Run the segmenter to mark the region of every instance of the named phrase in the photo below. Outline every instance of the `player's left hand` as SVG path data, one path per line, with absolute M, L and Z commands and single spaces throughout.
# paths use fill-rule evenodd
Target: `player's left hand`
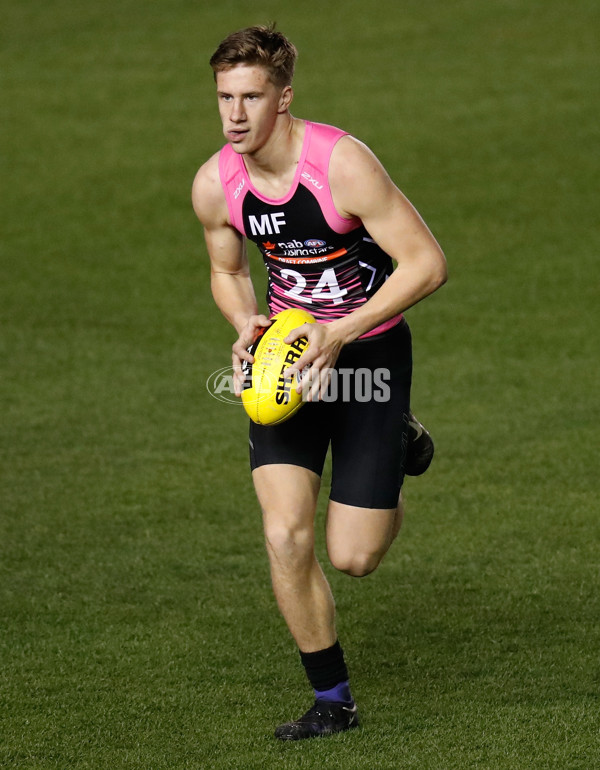
M 296 392 L 303 392 L 305 400 L 310 401 L 320 400 L 327 389 L 331 378 L 331 372 L 335 365 L 342 347 L 343 343 L 333 332 L 329 324 L 313 323 L 306 323 L 290 332 L 283 342 L 290 344 L 301 337 L 308 337 L 308 347 L 301 357 L 292 365 L 285 370 L 284 377 L 291 377 L 297 372 L 299 380 Z

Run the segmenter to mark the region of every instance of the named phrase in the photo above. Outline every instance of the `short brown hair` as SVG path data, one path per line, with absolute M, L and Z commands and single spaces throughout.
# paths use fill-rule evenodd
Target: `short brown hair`
M 210 60 L 210 64 L 215 74 L 222 71 L 230 69 L 239 64 L 264 66 L 268 71 L 271 79 L 274 84 L 281 87 L 291 84 L 293 77 L 295 64 L 298 53 L 294 45 L 282 34 L 275 29 L 275 24 L 267 26 L 255 26 L 246 28 L 233 33 L 222 41 Z

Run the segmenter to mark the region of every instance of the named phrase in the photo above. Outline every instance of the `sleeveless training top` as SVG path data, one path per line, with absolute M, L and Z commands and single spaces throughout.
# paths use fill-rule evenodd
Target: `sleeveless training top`
M 291 188 L 285 197 L 280 199 L 267 198 L 255 189 L 248 175 L 242 156 L 227 145 L 222 148 L 219 157 L 219 172 L 227 203 L 231 224 L 244 236 L 256 243 L 263 257 L 268 273 L 267 300 L 271 315 L 290 307 L 306 309 L 320 322 L 330 322 L 351 312 L 367 301 L 379 288 L 393 271 L 392 259 L 372 240 L 359 218 L 342 218 L 335 209 L 328 181 L 329 162 L 335 143 L 347 133 L 330 126 L 307 121 L 301 155 Z M 398 315 L 361 336 L 366 337 L 382 332 L 398 323 L 403 315 Z

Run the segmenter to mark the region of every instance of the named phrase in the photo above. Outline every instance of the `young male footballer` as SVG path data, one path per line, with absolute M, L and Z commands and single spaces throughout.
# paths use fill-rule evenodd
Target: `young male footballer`
M 231 34 L 218 47 L 210 61 L 215 77 L 219 111 L 227 144 L 199 169 L 193 185 L 193 205 L 204 231 L 211 262 L 211 287 L 217 306 L 238 332 L 233 349 L 233 368 L 239 373 L 243 361 L 253 361 L 247 349 L 270 320 L 259 311 L 247 263 L 246 238 L 257 244 L 267 268 L 269 315 L 290 307 L 307 309 L 319 323 L 302 325 L 288 336 L 288 343 L 306 335 L 309 347 L 288 373 L 304 371 L 303 381 L 310 383 L 310 401 L 291 420 L 275 426 L 250 425 L 250 452 L 253 483 L 261 506 L 274 593 L 315 693 L 315 704 L 300 718 L 277 727 L 275 736 L 286 741 L 336 733 L 359 725 L 343 652 L 336 634 L 334 599 L 314 551 L 314 519 L 324 459 L 330 445 L 332 454 L 332 481 L 327 514 L 326 543 L 332 566 L 354 577 L 364 576 L 376 569 L 398 533 L 403 515 L 401 489 L 405 473 L 418 474 L 427 468 L 434 449 L 430 437 L 410 413 L 411 337 L 403 312 L 439 288 L 447 280 L 446 263 L 442 250 L 414 208 L 397 188 L 373 153 L 361 142 L 337 128 L 296 118 L 291 114 L 292 80 L 297 53 L 292 43 L 272 27 L 257 26 Z M 351 385 L 336 402 L 324 397 L 333 367 L 350 378 L 377 370 L 387 372 L 388 398 L 359 398 Z M 235 387 L 241 392 L 240 374 Z

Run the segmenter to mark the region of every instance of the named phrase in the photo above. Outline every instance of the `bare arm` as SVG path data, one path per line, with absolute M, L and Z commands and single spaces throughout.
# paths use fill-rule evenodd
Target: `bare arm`
M 249 317 L 258 313 L 258 308 L 254 291 L 250 276 L 244 238 L 229 223 L 226 203 L 218 175 L 217 155 L 212 157 L 198 172 L 194 181 L 192 192 L 192 201 L 195 212 L 204 227 L 204 235 L 211 263 L 211 290 L 216 303 L 223 314 L 239 333 L 246 323 Z
M 324 325 L 306 325 L 288 335 L 287 342 L 306 334 L 310 343 L 306 353 L 288 371 L 300 371 L 310 364 L 313 368 L 307 377 L 317 383 L 311 392 L 314 398 L 327 382 L 326 369 L 334 366 L 342 346 L 419 302 L 446 282 L 447 276 L 446 262 L 442 250 L 418 213 L 392 181 L 379 161 L 367 147 L 349 135 L 338 142 L 332 154 L 329 176 L 335 207 L 342 216 L 360 218 L 369 233 L 379 246 L 396 261 L 397 266 L 392 275 L 366 303 L 348 315 Z
M 265 315 L 259 315 L 257 302 L 250 274 L 244 237 L 229 224 L 226 202 L 219 179 L 217 155 L 212 157 L 198 172 L 193 184 L 192 201 L 196 214 L 204 226 L 204 235 L 211 263 L 211 290 L 217 306 L 237 331 L 238 337 L 232 348 L 232 357 L 236 378 L 236 391 L 239 396 L 241 360 L 253 361 L 246 348 L 253 342 L 259 329 L 270 324 Z
M 379 161 L 367 147 L 352 137 L 344 137 L 333 152 L 330 174 L 332 191 L 336 207 L 342 216 L 358 216 L 375 242 L 396 261 L 397 266 L 392 275 L 368 302 L 346 317 L 334 322 L 337 332 L 345 342 L 353 340 L 386 320 L 404 311 L 438 289 L 447 279 L 446 260 L 439 245 L 416 210 L 392 181 Z

